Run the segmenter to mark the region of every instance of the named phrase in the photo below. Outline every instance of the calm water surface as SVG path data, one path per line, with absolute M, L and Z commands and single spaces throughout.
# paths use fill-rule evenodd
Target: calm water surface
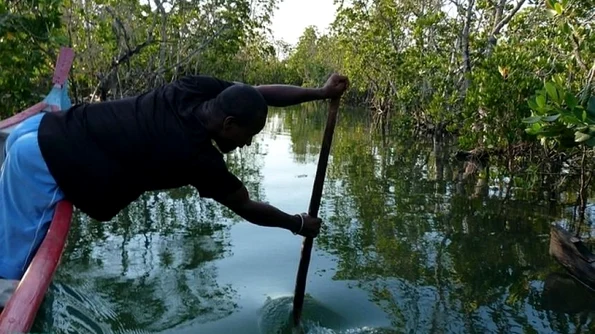
M 463 165 L 452 160 L 448 144 L 398 138 L 372 138 L 364 110 L 343 110 L 336 129 L 321 211 L 325 226 L 315 245 L 310 267 L 304 318 L 305 329 L 312 333 L 586 333 L 595 331 L 593 299 L 584 299 L 587 293 L 568 279 L 548 253 L 549 223 L 565 220 L 570 211 L 563 207 L 539 204 L 529 193 L 510 188 L 506 194 L 497 177 L 484 186 L 474 180 L 462 180 Z M 110 223 L 98 223 L 77 215 L 62 264 L 32 330 L 55 333 L 265 333 L 286 332 L 302 239 L 287 231 L 250 225 L 213 201 L 200 199 L 193 189 L 186 188 L 144 195 Z M 232 169 L 247 185 L 253 197 L 268 202 L 292 214 L 307 211 L 326 115 L 325 110 L 294 109 L 272 112 L 266 128 L 253 145 L 227 157 Z

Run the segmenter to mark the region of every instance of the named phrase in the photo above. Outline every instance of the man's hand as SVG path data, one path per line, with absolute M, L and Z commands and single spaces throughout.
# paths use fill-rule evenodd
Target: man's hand
M 300 226 L 301 230 L 297 230 L 299 231 L 295 234 L 298 234 L 305 237 L 310 237 L 314 238 L 318 236 L 320 229 L 322 221 L 320 218 L 311 217 L 307 213 L 303 213 L 295 216 L 300 216 L 300 223 L 303 217 L 303 227 Z
M 333 73 L 329 78 L 325 84 L 322 89 L 324 98 L 331 98 L 329 99 L 340 97 L 349 86 L 349 81 L 347 77 L 336 73 Z

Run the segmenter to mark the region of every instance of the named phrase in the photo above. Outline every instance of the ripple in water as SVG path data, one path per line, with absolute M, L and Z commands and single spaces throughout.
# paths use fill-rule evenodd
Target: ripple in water
M 264 334 L 373 334 L 390 334 L 398 332 L 391 329 L 381 328 L 375 328 L 364 326 L 359 326 L 352 324 L 346 319 L 326 306 L 317 301 L 310 296 L 306 295 L 304 301 L 302 317 L 302 323 L 300 328 L 293 328 L 292 323 L 293 296 L 288 296 L 277 298 L 268 298 L 262 308 L 260 309 L 258 323 L 260 332 Z
M 380 328 L 376 328 L 364 327 L 351 329 L 339 330 L 335 330 L 327 328 L 312 324 L 306 324 L 305 326 L 304 333 L 311 334 L 389 334 L 398 333 L 395 331 L 390 329 Z
M 114 331 L 112 328 L 124 327 L 117 322 L 117 315 L 113 307 L 104 300 L 94 294 L 85 292 L 84 285 L 79 291 L 62 284 L 52 284 L 49 289 L 38 315 L 38 318 L 32 329 L 35 332 L 53 333 L 102 334 L 114 333 L 121 334 L 139 334 L 147 332 L 137 330 L 129 330 L 125 329 Z

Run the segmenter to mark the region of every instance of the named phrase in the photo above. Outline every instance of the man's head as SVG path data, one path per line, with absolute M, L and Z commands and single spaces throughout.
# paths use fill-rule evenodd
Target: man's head
M 237 84 L 226 89 L 209 103 L 209 121 L 215 142 L 221 151 L 227 153 L 239 147 L 251 144 L 253 136 L 260 132 L 264 127 L 268 111 L 268 106 L 263 96 L 253 87 L 249 85 Z

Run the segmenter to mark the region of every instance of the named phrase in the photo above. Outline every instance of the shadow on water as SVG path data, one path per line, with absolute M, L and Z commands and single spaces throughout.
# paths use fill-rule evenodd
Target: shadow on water
M 303 328 L 312 333 L 595 333 L 595 311 L 592 296 L 577 288 L 568 277 L 556 276 L 561 268 L 548 254 L 549 223 L 572 221 L 573 182 L 560 191 L 554 203 L 532 165 L 514 173 L 504 166 L 454 160 L 453 143 L 446 138 L 414 138 L 403 130 L 380 137 L 371 134 L 364 110 L 342 110 L 335 131 L 320 214 L 326 224 L 316 240 L 307 291 L 311 295 L 305 303 Z M 250 226 L 215 202 L 200 199 L 191 188 L 146 194 L 109 223 L 97 223 L 79 215 L 71 233 L 68 247 L 51 290 L 33 330 L 56 333 L 108 333 L 177 331 L 181 333 L 290 333 L 291 297 L 299 257 L 300 239 L 279 231 Z M 234 172 L 247 184 L 252 196 L 294 213 L 307 208 L 326 117 L 325 110 L 295 109 L 271 112 L 266 129 L 251 146 L 227 157 Z M 266 298 L 280 291 L 283 297 Z M 584 229 L 593 229 L 591 219 Z
M 581 284 L 570 275 L 565 273 L 557 272 L 553 272 L 546 277 L 541 298 L 541 305 L 544 309 L 562 313 L 573 314 L 579 314 L 585 311 L 595 311 L 595 292 Z

